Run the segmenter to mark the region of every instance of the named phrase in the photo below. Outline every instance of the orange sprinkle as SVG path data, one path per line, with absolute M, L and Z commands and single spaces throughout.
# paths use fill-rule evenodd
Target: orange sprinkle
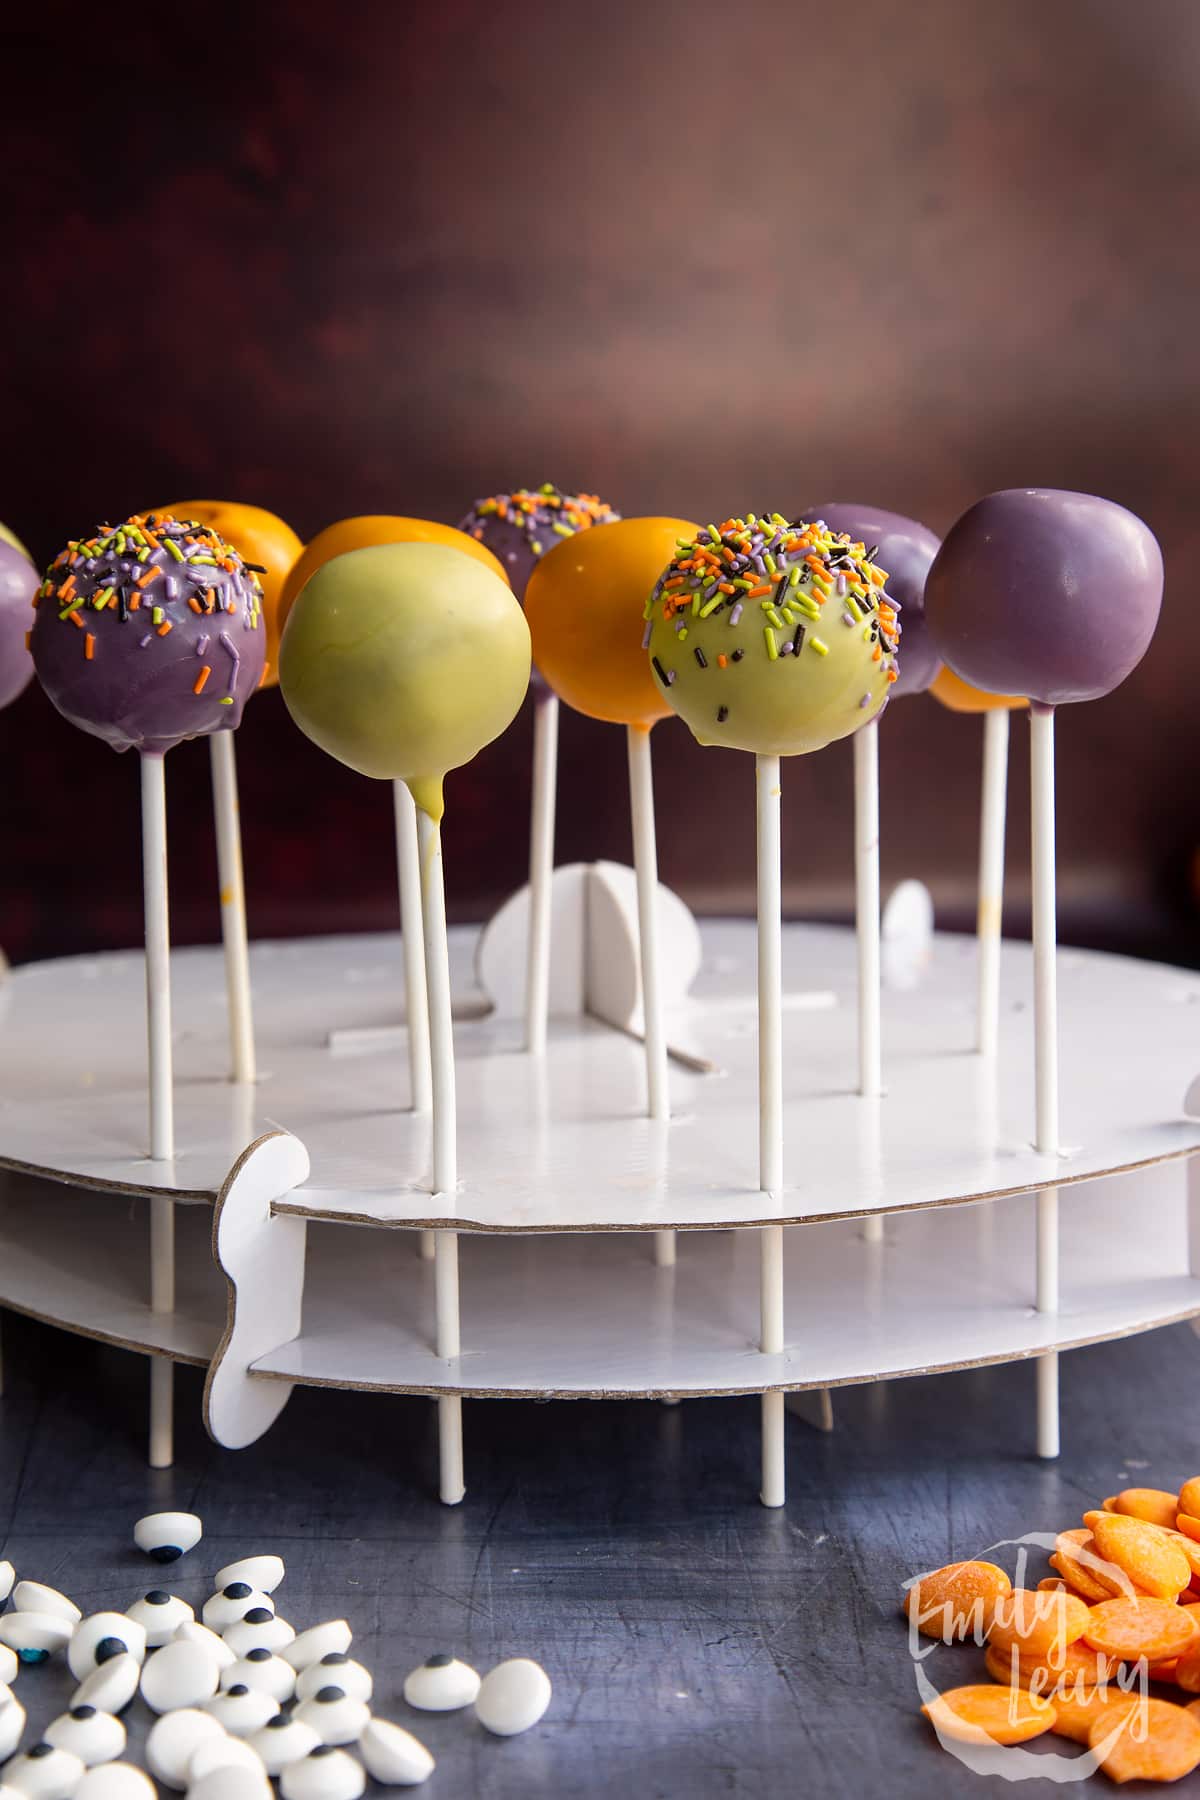
M 889 683 L 895 682 L 898 678 L 898 670 L 894 668 L 887 670 L 886 679 Z
M 202 613 L 203 609 L 194 595 L 189 597 L 188 604 L 191 610 L 198 614 Z
M 748 591 L 745 596 L 747 600 L 761 597 L 769 594 L 771 591 L 770 584 L 757 586 Z
M 717 663 L 718 667 L 724 669 L 727 665 L 727 658 L 725 654 L 719 654 L 717 658 Z
M 193 693 L 199 695 L 203 690 L 208 680 L 211 673 L 211 666 L 205 665 L 200 670 L 193 688 Z
M 73 573 L 61 584 L 58 590 L 58 599 L 65 600 L 71 598 L 73 594 L 76 584 L 76 579 Z
M 733 583 L 718 583 L 718 591 L 730 595 L 734 594 L 736 590 Z
M 156 628 L 158 636 L 164 636 L 172 630 L 172 625 L 169 620 L 165 620 Z
M 139 578 L 136 585 L 140 588 L 144 588 L 148 586 L 161 575 L 162 571 L 157 567 L 153 567 Z
M 94 654 L 95 636 L 90 633 L 85 633 L 85 658 L 92 661 Z
M 880 647 L 877 643 L 872 655 L 872 661 L 877 662 L 881 660 L 881 651 Z
M 80 629 L 85 629 L 83 617 L 80 612 L 77 610 L 72 612 L 68 615 L 75 626 Z
M 130 594 L 128 601 L 128 610 L 132 612 L 140 609 L 141 602 L 139 594 Z
M 204 597 L 206 610 L 210 612 L 215 611 L 217 604 L 215 589 L 211 588 L 205 591 Z

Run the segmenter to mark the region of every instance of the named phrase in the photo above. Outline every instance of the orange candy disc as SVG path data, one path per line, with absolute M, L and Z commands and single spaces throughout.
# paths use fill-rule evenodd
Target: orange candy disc
M 1196 1621 L 1187 1611 L 1168 1600 L 1144 1597 L 1132 1599 L 1113 1599 L 1091 1608 L 1083 1634 L 1088 1645 L 1118 1660 L 1146 1659 L 1152 1662 L 1162 1662 L 1184 1654 L 1198 1638 Z
M 1187 1709 L 1169 1702 L 1130 1696 L 1119 1706 L 1115 1704 L 1103 1710 L 1092 1724 L 1088 1740 L 1106 1774 L 1117 1784 L 1133 1780 L 1178 1781 L 1200 1765 L 1200 1721 Z
M 1178 1512 L 1190 1516 L 1200 1522 L 1200 1474 L 1185 1482 L 1180 1490 L 1178 1498 Z
M 967 1561 L 950 1565 L 921 1577 L 904 1595 L 903 1609 L 922 1634 L 948 1643 L 981 1637 L 989 1630 L 997 1597 L 1011 1591 L 1011 1580 L 999 1566 L 985 1562 Z
M 949 1691 L 921 1709 L 942 1735 L 967 1743 L 1009 1745 L 1024 1742 L 1050 1729 L 1055 1720 L 1055 1710 L 1052 1705 L 1019 1689 L 985 1684 L 960 1687 Z
M 1017 1589 L 997 1599 L 988 1641 L 1000 1651 L 1010 1651 L 1015 1644 L 1023 1657 L 1061 1657 L 1068 1646 L 1084 1634 L 1090 1611 L 1083 1601 L 1068 1593 Z
M 1139 1519 L 1099 1511 L 1085 1515 L 1085 1522 L 1092 1530 L 1098 1552 L 1105 1559 L 1116 1564 L 1147 1594 L 1174 1601 L 1191 1582 L 1190 1562 L 1159 1528 Z
M 1106 1511 L 1141 1519 L 1169 1529 L 1174 1529 L 1179 1508 L 1177 1495 L 1162 1490 L 1145 1488 L 1129 1488 L 1103 1502 Z

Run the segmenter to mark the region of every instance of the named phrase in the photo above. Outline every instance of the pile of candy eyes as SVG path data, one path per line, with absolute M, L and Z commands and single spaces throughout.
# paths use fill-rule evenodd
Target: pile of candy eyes
M 198 1620 L 186 1600 L 155 1586 L 122 1612 L 83 1613 L 63 1592 L 29 1579 L 18 1580 L 11 1563 L 0 1561 L 0 1614 L 0 1800 L 154 1800 L 156 1781 L 195 1800 L 273 1800 L 272 1778 L 283 1800 L 358 1800 L 369 1777 L 386 1786 L 418 1786 L 434 1771 L 434 1757 L 412 1732 L 371 1712 L 374 1684 L 370 1670 L 351 1655 L 352 1631 L 345 1619 L 324 1621 L 299 1632 L 277 1614 L 273 1596 L 286 1574 L 281 1557 L 263 1553 L 221 1568 Z M 496 1736 L 515 1736 L 539 1722 L 551 1702 L 551 1681 L 536 1662 L 522 1657 L 503 1661 L 482 1679 L 466 1662 L 440 1653 L 411 1671 L 403 1685 L 404 1701 L 417 1711 L 450 1712 L 472 1707 L 480 1724 Z M 12 1686 L 22 1668 L 45 1663 L 63 1655 L 77 1684 L 69 1707 L 22 1751 L 28 1715 Z M 202 1521 L 190 1513 L 158 1513 L 139 1520 L 133 1535 L 137 1547 L 161 1565 L 176 1562 L 201 1540 Z M 148 1774 L 123 1757 L 128 1739 L 121 1715 L 137 1696 L 155 1717 L 144 1746 Z
M 1102 1508 L 1084 1513 L 1082 1526 L 1058 1532 L 1048 1574 L 1033 1588 L 1014 1589 L 1005 1570 L 985 1560 L 957 1563 L 921 1576 L 907 1587 L 903 1604 L 912 1630 L 944 1642 L 973 1642 L 982 1649 L 990 1682 L 955 1687 L 922 1708 L 942 1740 L 981 1745 L 1014 1745 L 1050 1732 L 1079 1742 L 1112 1780 L 1176 1781 L 1200 1766 L 1200 1698 L 1178 1700 L 1150 1694 L 1153 1685 L 1182 1696 L 1200 1695 L 1200 1475 L 1175 1490 L 1132 1488 L 1105 1499 Z

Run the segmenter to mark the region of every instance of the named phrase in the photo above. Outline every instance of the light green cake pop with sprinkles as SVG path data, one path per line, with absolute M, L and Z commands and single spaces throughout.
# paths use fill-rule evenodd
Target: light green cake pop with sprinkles
M 654 677 L 671 706 L 703 745 L 720 745 L 762 755 L 803 755 L 849 735 L 879 715 L 897 678 L 898 609 L 886 594 L 887 573 L 872 562 L 867 547 L 818 523 L 790 522 L 778 514 L 732 518 L 678 543 L 676 553 L 647 602 L 645 643 Z

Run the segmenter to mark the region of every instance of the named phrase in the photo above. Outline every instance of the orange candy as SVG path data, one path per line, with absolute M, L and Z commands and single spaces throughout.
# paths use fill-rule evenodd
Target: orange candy
M 988 1672 L 995 1681 L 1035 1687 L 1037 1691 L 1056 1699 L 1056 1690 L 1083 1691 L 1114 1679 L 1117 1669 L 1115 1660 L 1104 1656 L 1082 1641 L 1077 1641 L 1049 1657 L 1022 1654 L 1018 1645 L 1014 1678 L 1013 1652 L 989 1643 L 985 1652 L 985 1662 Z
M 1097 1603 L 1116 1595 L 1125 1595 L 1138 1590 L 1121 1569 L 1100 1556 L 1092 1533 L 1085 1526 L 1058 1534 L 1055 1553 L 1049 1558 L 1050 1564 L 1065 1578 L 1072 1590 L 1089 1603 Z
M 1053 1695 L 1052 1702 L 1056 1715 L 1054 1725 L 1050 1728 L 1054 1733 L 1085 1745 L 1089 1743 L 1090 1733 L 1097 1720 L 1108 1714 L 1110 1730 L 1116 1724 L 1114 1709 L 1124 1706 L 1131 1696 L 1118 1688 L 1096 1687 L 1084 1693 L 1073 1692 Z
M 1069 1645 L 1083 1635 L 1089 1619 L 1088 1605 L 1069 1593 L 1016 1589 L 996 1600 L 989 1642 L 1000 1651 L 1010 1651 L 1015 1644 L 1021 1657 L 1061 1658 Z
M 1179 1508 L 1177 1495 L 1162 1490 L 1143 1488 L 1130 1488 L 1105 1500 L 1104 1507 L 1106 1511 L 1141 1519 L 1168 1529 L 1174 1529 Z
M 1049 1730 L 1054 1725 L 1055 1711 L 1053 1705 L 1020 1689 L 983 1684 L 960 1687 L 949 1691 L 921 1709 L 942 1735 L 966 1743 L 1008 1745 L 1024 1742 Z
M 1200 1628 L 1193 1641 L 1179 1657 L 1173 1679 L 1179 1686 L 1191 1693 L 1200 1694 Z
M 298 536 L 281 518 L 263 508 L 233 501 L 189 500 L 153 510 L 172 513 L 178 519 L 193 519 L 212 528 L 249 562 L 262 565 L 266 572 L 259 575 L 263 593 L 263 616 L 266 629 L 266 672 L 261 685 L 270 687 L 278 682 L 279 642 L 283 621 L 280 604 L 285 581 L 304 548 Z
M 469 535 L 434 521 L 395 515 L 360 515 L 337 521 L 316 535 L 294 563 L 283 586 L 279 607 L 279 630 L 283 627 L 296 597 L 313 574 L 332 558 L 356 549 L 385 544 L 406 543 L 436 543 L 459 551 L 482 563 L 509 585 L 506 572 L 500 562 L 485 546 Z
M 1200 1542 L 1200 1517 L 1190 1515 L 1182 1510 L 1177 1517 L 1177 1525 L 1179 1532 L 1193 1541 Z
M 675 553 L 677 538 L 695 539 L 700 527 L 676 518 L 648 517 L 595 526 L 557 544 L 534 566 L 525 594 L 525 610 L 532 637 L 534 663 L 556 694 L 576 711 L 603 721 L 646 729 L 672 712 L 654 680 L 649 657 L 642 647 L 645 605 L 655 584 Z
M 1115 1703 L 1098 1714 L 1089 1731 L 1089 1747 L 1098 1754 L 1105 1773 L 1117 1783 L 1133 1780 L 1178 1781 L 1200 1765 L 1200 1721 L 1186 1708 L 1167 1702 L 1130 1695 L 1120 1707 Z
M 1140 1519 L 1098 1511 L 1085 1514 L 1084 1524 L 1091 1528 L 1098 1552 L 1105 1560 L 1115 1563 L 1147 1594 L 1174 1601 L 1191 1582 L 1191 1568 L 1189 1560 L 1161 1529 Z
M 997 709 L 1012 710 L 1028 706 L 1028 700 L 1022 697 L 994 695 L 970 686 L 943 664 L 928 691 L 948 710 L 961 713 L 979 713 Z
M 1146 1659 L 1151 1662 L 1163 1662 L 1184 1654 L 1194 1642 L 1200 1641 L 1195 1618 L 1170 1600 L 1148 1597 L 1130 1599 L 1118 1598 L 1101 1603 L 1090 1610 L 1083 1634 L 1087 1643 L 1096 1649 L 1118 1660 Z
M 1200 1474 L 1185 1482 L 1180 1490 L 1178 1498 L 1178 1512 L 1188 1515 L 1200 1522 Z
M 987 1562 L 967 1561 L 947 1566 L 923 1576 L 904 1593 L 903 1609 L 922 1634 L 947 1642 L 967 1640 L 986 1633 L 992 1622 L 994 1608 L 998 1597 L 1011 1591 L 1011 1580 L 1001 1568 Z

